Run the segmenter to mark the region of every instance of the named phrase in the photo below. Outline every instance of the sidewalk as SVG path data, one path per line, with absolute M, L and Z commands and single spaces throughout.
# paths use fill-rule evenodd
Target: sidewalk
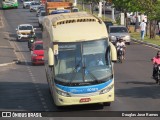
M 0 67 L 3 66 L 4 66 L 12 64 L 16 64 L 15 63 L 17 59 L 16 54 L 15 56 L 14 50 L 11 46 L 10 42 L 8 41 L 10 40 L 9 37 L 4 28 L 5 26 L 4 27 L 3 16 L 2 11 L 0 11 Z
M 0 28 L 0 66 L 5 66 L 10 64 L 14 64 L 16 61 L 15 60 L 17 59 L 15 54 L 14 51 L 14 50 L 11 46 L 9 42 L 9 39 L 6 34 L 3 30 L 3 28 Z

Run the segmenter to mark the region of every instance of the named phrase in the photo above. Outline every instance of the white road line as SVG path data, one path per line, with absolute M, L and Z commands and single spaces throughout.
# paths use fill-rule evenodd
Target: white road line
M 27 61 L 22 53 L 16 54 L 15 48 L 16 49 L 17 48 L 19 52 L 21 50 L 18 45 L 17 45 L 14 41 L 12 45 L 11 42 L 9 42 L 14 49 L 14 52 L 18 59 L 20 55 L 21 60 L 23 60 L 24 61 L 26 65 L 28 65 Z M 45 101 L 45 99 L 44 99 L 42 94 L 40 90 L 39 91 L 39 87 L 40 86 L 36 85 L 35 86 L 37 90 L 38 95 L 41 101 L 41 103 L 45 111 L 48 111 L 48 107 L 43 105 L 42 101 Z M 29 66 L 27 66 L 27 70 L 33 82 L 36 82 L 36 80 Z M 10 40 L 9 34 L 10 33 L 7 33 L 7 36 Z M 14 43 L 14 48 L 13 46 Z

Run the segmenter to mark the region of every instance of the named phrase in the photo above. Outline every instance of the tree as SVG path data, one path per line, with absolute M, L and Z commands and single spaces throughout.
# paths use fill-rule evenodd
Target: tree
M 141 11 L 144 11 L 147 15 L 149 17 L 147 17 L 150 24 L 150 38 L 155 38 L 156 32 L 156 25 L 158 20 L 160 20 L 160 10 L 159 8 L 160 4 L 160 0 L 140 0 L 142 1 L 138 1 L 138 2 L 140 6 L 139 6 Z

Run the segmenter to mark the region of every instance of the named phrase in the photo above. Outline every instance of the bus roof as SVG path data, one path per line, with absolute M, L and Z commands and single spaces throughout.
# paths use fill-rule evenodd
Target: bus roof
M 77 12 L 75 13 L 66 13 L 62 14 L 50 15 L 45 17 L 43 25 L 50 33 L 53 41 L 58 42 L 70 42 L 81 41 L 85 41 L 99 39 L 108 37 L 108 35 L 105 24 L 103 23 L 101 19 L 97 18 L 92 15 L 85 12 Z M 53 30 L 55 32 L 50 32 Z

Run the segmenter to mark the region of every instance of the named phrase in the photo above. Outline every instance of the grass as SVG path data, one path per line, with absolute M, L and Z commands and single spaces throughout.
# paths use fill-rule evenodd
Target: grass
M 149 33 L 148 35 L 144 37 L 144 41 L 150 43 L 155 44 L 160 46 L 160 38 L 157 34 L 155 38 L 156 39 L 150 39 L 149 37 Z M 130 33 L 131 37 L 136 39 L 141 40 L 140 33 L 141 32 L 132 32 Z

